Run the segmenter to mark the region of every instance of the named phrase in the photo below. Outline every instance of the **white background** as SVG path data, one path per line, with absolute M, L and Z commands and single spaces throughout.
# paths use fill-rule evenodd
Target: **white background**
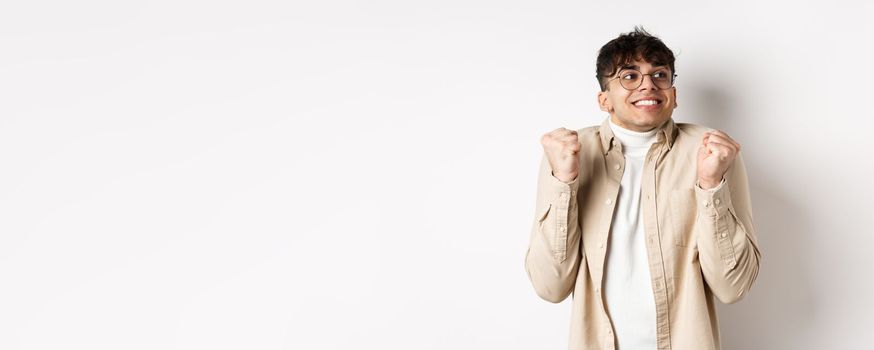
M 846 5 L 836 0 L 809 6 L 788 2 L 628 2 L 443 0 L 439 1 L 157 1 L 133 3 L 106 1 L 5 1 L 0 8 L 0 349 L 565 349 L 571 300 L 555 305 L 538 299 L 522 267 L 533 218 L 540 135 L 560 126 L 576 129 L 600 123 L 606 117 L 596 106 L 595 57 L 602 44 L 639 24 L 663 39 L 677 54 L 678 104 L 673 119 L 725 130 L 743 145 L 763 259 L 761 273 L 750 295 L 738 304 L 720 307 L 724 346 L 729 349 L 860 349 L 870 337 L 872 301 L 872 132 L 871 5 Z

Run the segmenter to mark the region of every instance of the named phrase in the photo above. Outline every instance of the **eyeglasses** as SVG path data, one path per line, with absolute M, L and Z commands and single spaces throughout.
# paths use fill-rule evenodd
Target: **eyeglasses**
M 633 69 L 626 69 L 621 71 L 618 76 L 608 81 L 608 82 L 616 79 L 620 79 L 620 85 L 627 90 L 634 90 L 640 87 L 642 84 L 644 76 L 649 75 L 654 85 L 661 89 L 668 89 L 672 87 L 676 76 L 676 74 L 670 74 L 670 71 L 666 69 L 660 69 L 652 73 L 644 74 L 637 70 Z

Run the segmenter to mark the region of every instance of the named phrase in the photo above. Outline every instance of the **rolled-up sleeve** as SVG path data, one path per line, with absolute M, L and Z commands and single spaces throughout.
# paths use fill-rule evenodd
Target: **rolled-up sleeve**
M 696 230 L 700 263 L 703 275 L 711 291 L 721 302 L 729 304 L 741 300 L 750 289 L 758 274 L 761 256 L 752 219 L 752 210 L 747 176 L 744 164 L 739 153 L 733 165 L 729 168 L 722 182 L 715 189 L 705 190 L 696 184 L 695 188 L 698 211 Z
M 525 269 L 536 292 L 541 298 L 556 303 L 565 299 L 572 291 L 580 261 L 580 227 L 578 218 L 577 192 L 579 185 L 579 176 L 569 183 L 563 182 L 555 177 L 544 153 L 541 160 L 538 178 L 534 221 L 530 233 L 529 245 L 525 258 Z

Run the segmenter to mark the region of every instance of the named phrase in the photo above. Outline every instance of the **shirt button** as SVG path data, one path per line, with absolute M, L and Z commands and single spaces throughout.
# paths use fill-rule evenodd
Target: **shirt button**
M 709 207 L 709 202 L 707 201 L 703 201 L 702 203 L 705 207 Z
M 716 199 L 715 202 L 716 205 L 719 205 L 720 204 L 720 200 L 718 199 Z
M 609 205 L 612 204 L 612 200 L 608 199 L 605 201 L 605 204 Z
M 572 195 L 575 195 L 575 191 L 573 189 L 571 192 Z
M 562 226 L 560 228 L 561 233 L 562 232 L 566 232 L 566 227 Z
M 604 243 L 600 243 L 599 246 L 599 248 L 604 248 Z
M 736 266 L 736 262 L 731 262 L 729 265 L 730 268 L 734 268 Z
M 727 233 L 723 232 L 721 235 L 721 237 L 725 238 L 726 236 L 727 238 Z
M 614 167 L 614 169 L 618 170 L 622 167 L 618 164 L 616 164 Z

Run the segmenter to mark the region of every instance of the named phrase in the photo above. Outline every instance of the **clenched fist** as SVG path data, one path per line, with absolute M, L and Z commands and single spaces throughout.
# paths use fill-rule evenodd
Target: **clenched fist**
M 740 145 L 723 132 L 719 131 L 713 131 L 709 132 L 705 132 L 698 150 L 697 159 L 697 172 L 699 184 L 702 188 L 707 189 L 716 187 L 721 181 L 727 170 L 735 159 L 740 149 Z
M 566 129 L 562 127 L 554 130 L 544 135 L 541 139 L 541 143 L 544 149 L 546 156 L 553 171 L 553 175 L 561 181 L 567 183 L 571 183 L 577 177 L 579 170 L 579 163 L 578 154 L 581 148 L 576 131 Z

